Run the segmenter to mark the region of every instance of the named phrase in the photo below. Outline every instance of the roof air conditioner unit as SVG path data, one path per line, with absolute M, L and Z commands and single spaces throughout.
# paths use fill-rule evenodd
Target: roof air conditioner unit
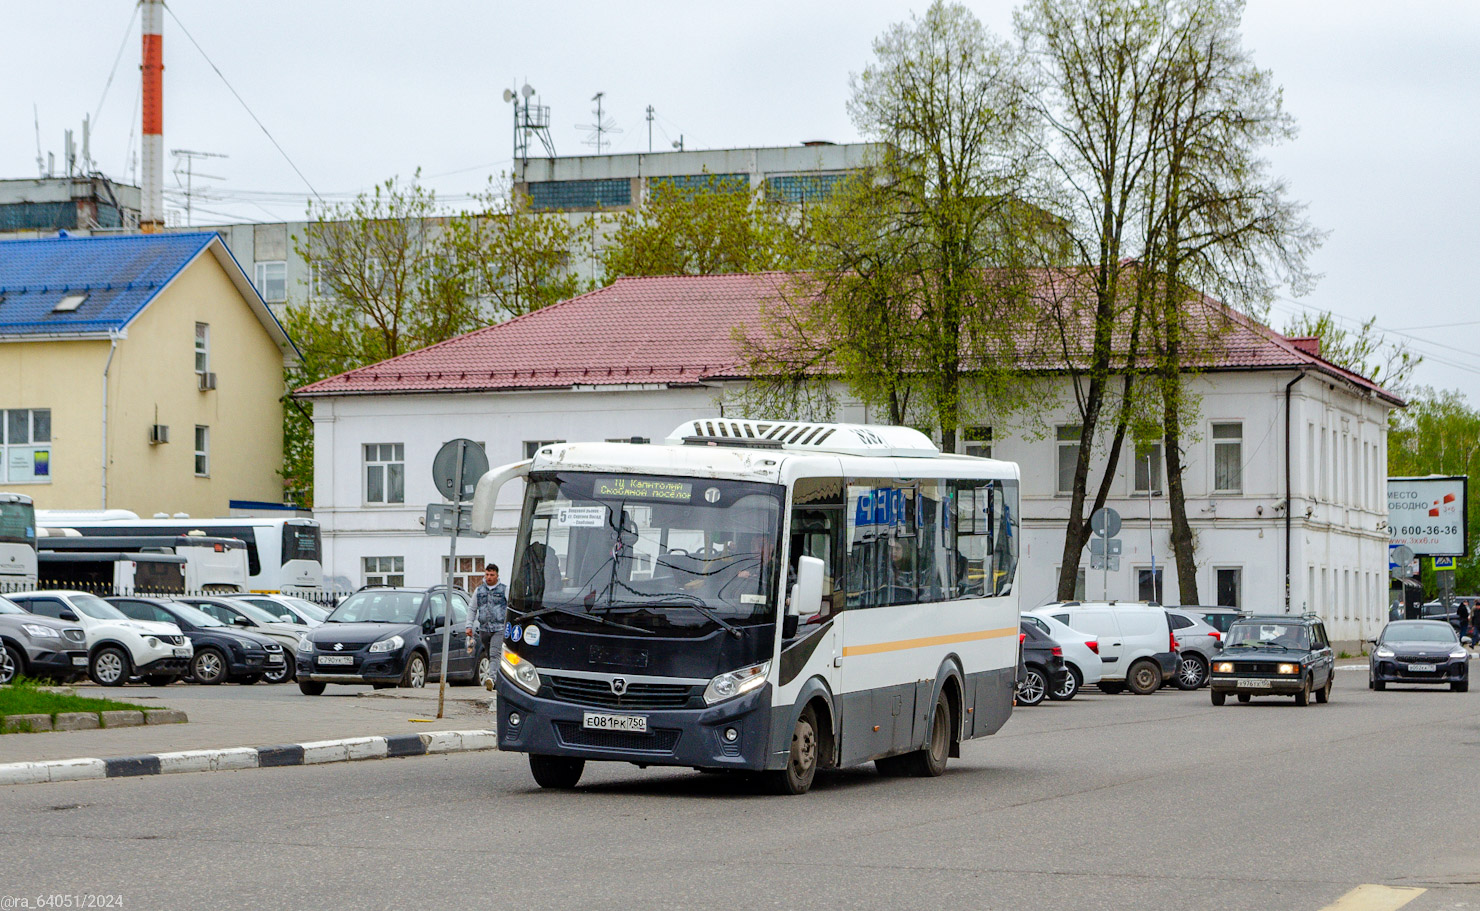
M 199 389 L 201 392 L 216 389 L 216 374 L 213 372 L 204 372 L 198 374 Z
M 161 444 L 169 442 L 169 429 L 168 425 L 155 424 L 150 426 L 149 441 L 151 445 Z

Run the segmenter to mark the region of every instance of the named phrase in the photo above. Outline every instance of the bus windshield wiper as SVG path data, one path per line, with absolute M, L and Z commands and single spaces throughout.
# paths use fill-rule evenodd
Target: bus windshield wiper
M 677 598 L 684 599 L 679 602 L 683 606 L 692 608 L 715 623 L 731 636 L 738 639 L 744 638 L 740 630 L 728 622 L 717 612 L 712 609 L 699 597 L 691 594 L 680 592 L 674 592 L 661 596 L 647 599 L 643 602 L 644 606 L 665 606 L 662 602 Z
M 528 613 L 519 612 L 515 609 L 514 613 L 519 613 L 521 622 L 526 622 L 551 613 L 560 613 L 565 615 L 582 619 L 586 619 L 617 628 L 653 636 L 653 631 L 617 622 L 593 613 L 585 613 L 561 606 L 547 606 Z

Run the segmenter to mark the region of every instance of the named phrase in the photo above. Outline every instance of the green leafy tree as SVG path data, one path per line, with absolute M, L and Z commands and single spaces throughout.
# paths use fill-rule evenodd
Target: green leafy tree
M 1392 411 L 1389 419 L 1388 470 L 1390 477 L 1408 477 L 1432 474 L 1469 477 L 1467 510 L 1469 539 L 1472 549 L 1480 537 L 1480 414 L 1461 392 L 1420 387 L 1412 390 L 1406 409 Z M 1467 594 L 1480 593 L 1480 558 L 1471 555 L 1456 560 L 1455 592 Z M 1424 581 L 1430 594 L 1435 590 L 1432 570 L 1426 570 Z
M 1349 330 L 1337 324 L 1331 312 L 1303 313 L 1292 319 L 1284 331 L 1288 337 L 1313 337 L 1320 340 L 1320 354 L 1325 360 L 1351 371 L 1400 394 L 1406 391 L 1414 370 L 1422 363 L 1423 358 L 1402 341 L 1389 341 L 1386 334 L 1376 328 L 1376 316 L 1371 317 L 1354 330 Z
M 603 217 L 608 236 L 598 256 L 607 281 L 626 276 L 703 275 L 795 269 L 804 264 L 804 213 L 792 205 L 751 192 L 748 183 L 712 176 L 697 184 L 681 184 L 676 181 L 650 178 L 648 199 L 642 205 Z
M 562 216 L 533 213 L 527 195 L 511 191 L 503 182 L 492 181 L 477 199 L 477 208 L 448 220 L 446 243 L 460 266 L 445 273 L 451 281 L 460 281 L 464 273 L 472 276 L 472 284 L 488 312 L 496 319 L 520 316 L 575 295 L 581 291 L 581 280 L 570 268 L 571 251 L 578 245 L 578 230 Z

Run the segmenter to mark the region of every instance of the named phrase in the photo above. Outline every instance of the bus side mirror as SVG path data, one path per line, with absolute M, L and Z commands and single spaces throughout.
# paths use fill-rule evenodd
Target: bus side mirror
M 797 570 L 797 579 L 793 587 L 787 613 L 792 616 L 807 617 L 820 613 L 825 566 L 822 560 L 814 557 L 803 556 L 799 558 Z

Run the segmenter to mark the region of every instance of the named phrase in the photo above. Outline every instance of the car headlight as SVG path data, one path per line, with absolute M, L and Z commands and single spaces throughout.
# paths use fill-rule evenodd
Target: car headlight
M 1290 675 L 1299 673 L 1300 669 L 1300 665 L 1291 663 L 1282 663 L 1278 665 L 1277 672 L 1283 675 Z
M 299 647 L 300 651 L 311 653 L 313 652 L 315 647 L 313 642 L 307 634 L 301 634 L 299 640 Z
M 771 664 L 769 660 L 759 664 L 716 676 L 707 685 L 703 697 L 706 704 L 711 705 L 756 689 L 764 685 Z
M 1466 650 L 1461 646 L 1456 646 L 1449 654 L 1450 659 L 1464 659 L 1467 655 Z
M 404 644 L 404 640 L 400 635 L 396 635 L 389 638 L 378 641 L 374 643 L 369 647 L 368 652 L 373 653 L 381 653 L 388 652 L 400 649 Z
M 28 624 L 22 624 L 22 629 L 30 636 L 37 639 L 60 638 L 58 631 L 49 627 L 36 624 Z
M 1393 658 L 1395 654 L 1393 650 L 1385 646 L 1379 646 L 1375 651 L 1375 655 L 1377 658 L 1388 659 Z
M 506 648 L 502 653 L 500 667 L 503 674 L 522 689 L 532 694 L 536 694 L 540 688 L 541 682 L 537 669 L 528 661 Z
M 1218 662 L 1214 664 L 1214 673 L 1234 673 L 1234 666 L 1232 662 L 1224 662 Z

